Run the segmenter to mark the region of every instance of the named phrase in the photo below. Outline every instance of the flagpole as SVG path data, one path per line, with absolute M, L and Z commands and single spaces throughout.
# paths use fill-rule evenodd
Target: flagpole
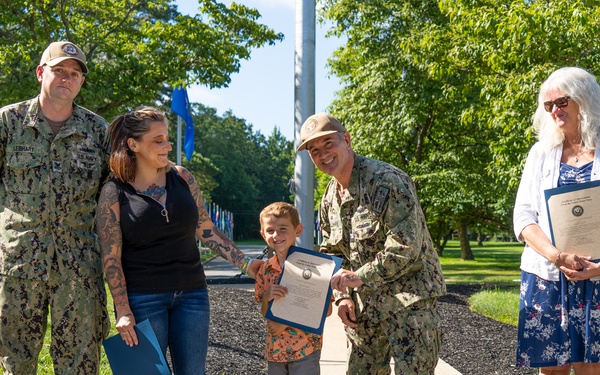
M 182 165 L 181 144 L 182 132 L 181 128 L 181 124 L 182 120 L 180 116 L 177 116 L 177 146 L 176 144 L 177 152 L 177 165 Z
M 294 74 L 295 82 L 294 100 L 295 104 L 294 120 L 295 126 L 295 150 L 300 145 L 300 132 L 303 122 L 310 116 L 315 113 L 315 0 L 296 0 L 295 23 L 295 70 Z M 300 217 L 300 222 L 304 224 L 304 229 L 298 240 L 298 246 L 313 250 L 315 241 L 314 232 L 315 213 L 314 208 L 314 190 L 315 186 L 314 175 L 314 165 L 307 151 L 295 152 L 294 183 L 295 192 L 294 201 Z

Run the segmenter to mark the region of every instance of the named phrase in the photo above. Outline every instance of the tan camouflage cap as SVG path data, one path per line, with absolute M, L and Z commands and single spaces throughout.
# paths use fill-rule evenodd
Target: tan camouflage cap
M 88 73 L 88 69 L 86 63 L 86 56 L 80 48 L 71 42 L 61 42 L 54 42 L 49 45 L 42 55 L 39 66 L 47 65 L 52 67 L 64 60 L 73 59 L 77 61 L 81 67 L 83 73 Z
M 330 115 L 325 113 L 318 113 L 309 117 L 304 123 L 301 128 L 300 137 L 302 142 L 296 151 L 301 151 L 305 149 L 308 142 L 314 139 L 330 134 L 341 132 L 346 132 L 345 128 L 341 124 L 337 119 Z

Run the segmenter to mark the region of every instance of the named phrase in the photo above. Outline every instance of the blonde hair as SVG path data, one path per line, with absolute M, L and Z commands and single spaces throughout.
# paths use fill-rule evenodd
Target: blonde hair
M 292 204 L 285 202 L 274 202 L 265 207 L 260 213 L 259 217 L 261 228 L 261 232 L 264 228 L 263 220 L 268 216 L 273 216 L 276 218 L 289 218 L 294 228 L 298 227 L 300 223 L 299 215 L 297 210 Z
M 541 86 L 538 98 L 538 106 L 533 118 L 533 125 L 540 142 L 549 150 L 562 144 L 565 139 L 565 135 L 555 124 L 550 113 L 546 112 L 544 108 L 544 102 L 548 100 L 547 93 L 552 90 L 558 90 L 571 98 L 579 107 L 578 121 L 582 144 L 586 150 L 594 150 L 600 143 L 600 86 L 593 75 L 584 69 L 577 67 L 564 67 L 553 72 Z

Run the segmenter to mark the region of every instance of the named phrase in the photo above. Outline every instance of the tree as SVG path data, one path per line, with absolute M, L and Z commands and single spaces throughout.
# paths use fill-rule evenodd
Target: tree
M 325 16 L 334 18 L 334 33 L 347 36 L 348 44 L 337 50 L 331 62 L 332 71 L 340 77 L 345 86 L 332 106 L 333 111 L 343 120 L 352 134 L 355 148 L 359 153 L 389 162 L 410 174 L 415 181 L 439 253 L 441 254 L 450 230 L 473 217 L 469 213 L 479 212 L 489 199 L 482 196 L 487 190 L 478 189 L 482 182 L 472 183 L 481 178 L 488 144 L 475 136 L 481 133 L 477 121 L 467 127 L 457 128 L 460 111 L 477 92 L 473 89 L 459 95 L 457 88 L 463 78 L 431 75 L 413 56 L 423 52 L 412 47 L 423 37 L 423 30 L 446 27 L 447 19 L 440 11 L 435 1 L 373 1 L 362 3 L 343 1 L 330 1 Z M 462 150 L 472 154 L 467 158 L 461 158 L 456 150 Z M 441 51 L 445 48 L 442 43 L 429 48 Z M 428 37 L 434 40 L 441 39 L 434 33 Z
M 212 87 L 228 86 L 230 75 L 239 70 L 241 60 L 249 58 L 251 50 L 267 44 L 273 44 L 284 37 L 256 21 L 261 15 L 254 9 L 233 2 L 229 7 L 214 0 L 198 0 L 200 14 L 193 17 L 180 14 L 172 1 L 94 0 L 48 0 L 37 2 L 22 0 L 2 0 L 0 10 L 0 63 L 3 68 L 0 74 L 0 104 L 24 100 L 39 94 L 39 84 L 35 78 L 34 71 L 42 52 L 51 41 L 69 40 L 81 47 L 87 57 L 90 70 L 77 102 L 110 120 L 120 113 L 143 104 L 153 104 L 157 106 L 169 101 L 171 87 L 177 84 L 202 84 Z
M 211 161 L 218 171 L 215 176 L 217 187 L 211 192 L 212 200 L 221 207 L 233 212 L 235 221 L 234 239 L 259 238 L 260 224 L 258 218 L 260 210 L 266 205 L 275 201 L 290 201 L 288 183 L 290 176 L 287 172 L 289 167 L 293 162 L 292 142 L 285 139 L 279 130 L 275 129 L 270 137 L 266 138 L 259 132 L 254 132 L 252 125 L 228 112 L 222 117 L 218 116 L 215 110 L 197 103 L 193 105 L 194 110 L 195 138 L 196 149 Z
M 180 14 L 173 1 L 93 0 L 46 0 L 42 1 L 0 0 L 0 78 L 0 106 L 37 96 L 39 88 L 34 72 L 43 51 L 50 42 L 67 39 L 79 45 L 86 55 L 90 71 L 76 102 L 105 117 L 109 122 L 118 115 L 141 105 L 154 105 L 169 114 L 172 87 L 179 85 L 202 84 L 212 88 L 228 86 L 231 74 L 239 70 L 241 60 L 249 58 L 252 50 L 282 40 L 284 36 L 257 22 L 260 16 L 257 10 L 235 3 L 227 6 L 215 0 L 198 0 L 199 14 L 193 17 Z M 197 136 L 196 145 L 205 145 L 205 149 L 197 147 L 193 159 L 185 163 L 198 180 L 206 201 L 218 201 L 223 208 L 256 210 L 259 194 L 256 181 L 261 179 L 260 172 L 247 173 L 258 164 L 253 158 L 262 145 L 244 140 L 244 135 L 255 136 L 249 133 L 237 133 L 236 127 L 242 120 L 229 116 L 217 122 L 232 132 L 219 143 L 222 152 L 207 154 L 210 143 L 201 143 Z M 214 113 L 200 105 L 195 110 L 208 112 L 208 117 L 215 117 Z M 232 147 L 227 141 L 235 142 L 240 147 Z
M 497 134 L 490 148 L 492 159 L 488 171 L 503 185 L 513 189 L 518 185 L 525 156 L 534 141 L 530 118 L 535 109 L 539 87 L 552 71 L 563 66 L 580 66 L 594 73 L 600 59 L 600 50 L 596 43 L 588 43 L 596 38 L 600 29 L 600 10 L 595 1 L 553 1 L 550 7 L 548 1 L 484 1 L 442 0 L 439 5 L 449 19 L 448 35 L 452 35 L 454 43 L 448 46 L 447 54 L 450 65 L 468 75 L 471 84 L 480 88 L 480 94 L 474 106 L 465 114 L 464 119 L 477 118 Z
M 361 2 L 346 0 L 328 0 L 323 2 L 323 16 L 335 23 L 331 33 L 346 37 L 348 43 L 335 52 L 330 61 L 332 71 L 345 84 L 331 108 L 341 118 L 353 135 L 354 143 L 359 152 L 391 163 L 403 169 L 414 178 L 439 254 L 451 230 L 467 235 L 466 227 L 475 226 L 496 232 L 509 230 L 515 190 L 525 155 L 533 141 L 529 119 L 535 108 L 537 90 L 543 79 L 558 66 L 574 64 L 593 67 L 599 56 L 596 44 L 586 42 L 598 34 L 599 12 L 593 1 L 553 1 L 551 7 L 544 1 L 402 0 L 376 0 Z M 472 255 L 463 238 L 462 257 L 467 260 Z

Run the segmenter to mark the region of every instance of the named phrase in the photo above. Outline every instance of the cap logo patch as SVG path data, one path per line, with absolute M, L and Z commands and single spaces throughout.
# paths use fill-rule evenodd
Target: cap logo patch
M 315 131 L 317 124 L 317 123 L 316 119 L 312 118 L 310 119 L 309 119 L 306 125 L 306 132 L 309 134 Z
M 76 49 L 74 45 L 70 44 L 65 44 L 62 48 L 64 52 L 70 55 L 74 56 L 78 55 L 77 49 Z

